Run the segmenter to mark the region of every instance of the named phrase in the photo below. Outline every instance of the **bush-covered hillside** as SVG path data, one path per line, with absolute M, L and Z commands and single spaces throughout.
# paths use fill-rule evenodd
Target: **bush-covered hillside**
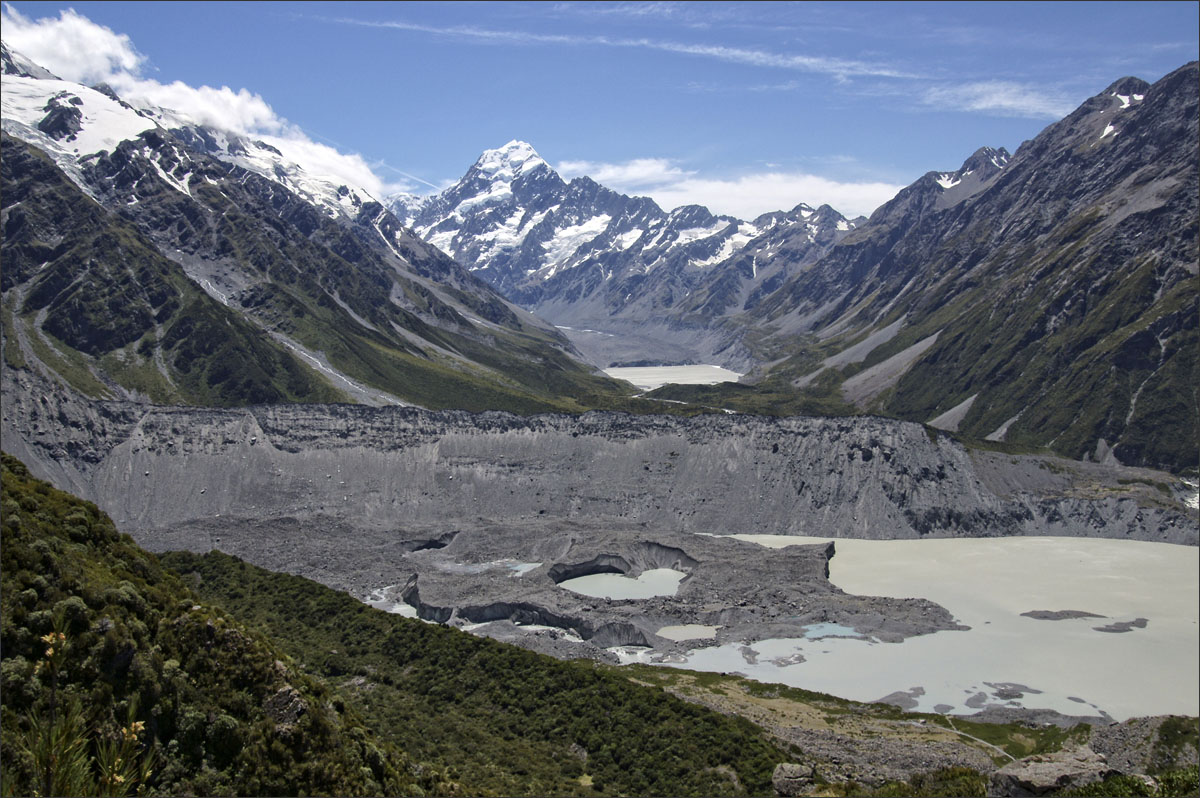
M 688 703 L 585 662 L 565 663 L 505 645 L 374 610 L 343 594 L 304 579 L 264 571 L 225 555 L 167 555 L 162 561 L 139 548 L 96 508 L 31 477 L 19 460 L 3 456 L 2 664 L 3 789 L 6 794 L 132 793 L 281 795 L 294 794 L 769 794 L 771 770 L 787 757 L 756 726 Z M 106 747 L 126 744 L 123 784 L 103 765 Z M 53 749 L 61 763 L 49 775 L 44 763 Z M 63 773 L 73 754 L 81 772 Z M 182 580 L 167 564 L 188 571 Z
M 175 576 L 123 534 L 96 507 L 31 478 L 19 460 L 3 456 L 3 533 L 0 632 L 3 709 L 3 787 L 5 794 L 78 794 L 95 790 L 120 794 L 138 787 L 137 772 L 118 773 L 124 783 L 88 764 L 88 759 L 104 760 L 104 746 L 133 737 L 129 759 L 150 769 L 141 787 L 162 794 L 349 794 L 411 793 L 440 786 L 432 776 L 420 781 L 401 753 L 377 740 L 324 683 L 304 674 L 263 635 L 251 632 L 219 610 L 199 603 Z M 49 773 L 44 764 L 51 754 L 58 760 Z M 72 758 L 82 765 L 72 774 L 67 766 Z
M 562 662 L 523 649 L 374 610 L 346 595 L 300 577 L 266 571 L 219 552 L 201 556 L 174 552 L 163 559 L 189 579 L 199 594 L 278 640 L 296 660 L 342 687 L 352 707 L 387 741 L 398 745 L 415 761 L 438 762 L 474 789 L 506 794 L 581 794 L 672 795 L 772 794 L 771 771 L 787 757 L 752 723 L 689 703 L 587 661 Z

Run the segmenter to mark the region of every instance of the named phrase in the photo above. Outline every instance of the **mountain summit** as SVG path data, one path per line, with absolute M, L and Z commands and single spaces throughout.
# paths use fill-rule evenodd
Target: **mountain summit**
M 484 151 L 472 169 L 491 179 L 510 182 L 517 176 L 541 167 L 549 168 L 548 164 L 539 156 L 530 144 L 522 141 L 512 140 L 501 148 Z
M 816 258 L 857 224 L 826 206 L 818 212 L 802 203 L 790 212 L 767 213 L 752 222 L 716 215 L 695 204 L 665 212 L 650 198 L 625 196 L 584 176 L 565 182 L 528 143 L 515 141 L 485 152 L 455 185 L 422 201 L 405 194 L 389 200 L 391 208 L 423 237 L 529 310 L 562 326 L 581 349 L 602 365 L 633 358 L 679 363 L 714 356 L 702 330 L 716 316 L 743 309 L 741 303 L 765 282 L 789 273 L 782 259 L 773 269 L 746 268 L 730 271 L 717 268 L 766 231 L 795 217 L 806 219 L 790 253 L 805 251 L 792 261 L 806 263 Z

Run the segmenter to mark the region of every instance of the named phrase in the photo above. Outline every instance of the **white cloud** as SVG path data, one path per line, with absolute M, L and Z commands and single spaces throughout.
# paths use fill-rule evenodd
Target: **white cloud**
M 700 204 L 719 214 L 729 214 L 745 220 L 766 212 L 791 209 L 802 202 L 814 207 L 827 203 L 847 217 L 868 215 L 880 205 L 889 200 L 903 187 L 879 182 L 840 182 L 804 173 L 766 172 L 725 179 L 688 178 L 677 183 L 657 187 L 647 192 L 663 208 L 672 208 L 687 204 Z
M 903 187 L 880 182 L 842 182 L 801 172 L 773 171 L 748 174 L 732 178 L 705 178 L 682 168 L 670 159 L 640 158 L 621 163 L 606 163 L 587 161 L 563 161 L 556 168 L 564 178 L 586 175 L 614 190 L 648 196 L 666 210 L 689 204 L 703 205 L 713 212 L 748 219 L 770 211 L 788 210 L 803 202 L 815 207 L 828 204 L 847 216 L 869 215 L 875 208 L 892 198 Z
M 556 171 L 566 179 L 586 175 L 607 187 L 626 192 L 660 184 L 682 180 L 694 174 L 683 170 L 668 159 L 658 158 L 640 158 L 617 164 L 611 164 L 581 160 L 560 162 L 556 167 Z
M 968 111 L 989 113 L 1000 116 L 1059 119 L 1072 111 L 1076 104 L 1054 91 L 1007 81 L 982 81 L 955 86 L 933 87 L 926 89 L 921 101 L 924 105 L 951 111 Z
M 125 100 L 136 107 L 174 110 L 190 121 L 265 140 L 315 175 L 357 186 L 377 197 L 412 189 L 411 182 L 388 182 L 379 177 L 361 155 L 343 153 L 333 147 L 312 140 L 305 132 L 277 114 L 262 97 L 244 88 L 193 86 L 177 81 L 167 84 L 140 75 L 146 58 L 136 51 L 129 37 L 95 23 L 71 9 L 60 12 L 60 16 L 31 20 L 6 3 L 2 12 L 4 39 L 11 48 L 64 79 L 87 84 L 106 82 Z
M 137 107 L 151 107 L 177 110 L 197 122 L 238 133 L 250 135 L 283 131 L 289 127 L 287 122 L 276 114 L 262 97 L 245 89 L 234 90 L 226 86 L 215 88 L 209 86 L 193 87 L 178 81 L 166 84 L 140 78 L 127 74 L 117 74 L 107 80 L 123 99 Z
M 88 84 L 108 80 L 111 76 L 122 73 L 137 73 L 145 59 L 134 47 L 129 37 L 94 23 L 70 9 L 61 11 L 58 19 L 45 18 L 34 21 L 22 15 L 9 4 L 4 4 L 2 15 L 4 41 L 12 48 L 65 80 Z

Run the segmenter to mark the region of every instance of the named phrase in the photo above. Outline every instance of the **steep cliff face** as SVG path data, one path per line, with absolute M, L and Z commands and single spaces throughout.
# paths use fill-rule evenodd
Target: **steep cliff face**
M 1198 531 L 1182 505 L 1150 487 L 1166 475 L 971 451 L 916 424 L 876 418 L 636 417 L 612 413 L 520 417 L 502 413 L 428 412 L 405 408 L 368 408 L 338 405 L 280 406 L 227 410 L 155 407 L 88 401 L 41 387 L 23 374 L 6 376 L 5 448 L 25 460 L 35 472 L 96 502 L 124 528 L 151 529 L 206 518 L 331 517 L 363 529 L 450 529 L 460 522 L 518 525 L 541 518 L 697 533 L 759 533 L 883 539 L 928 536 L 1066 535 L 1120 537 L 1196 544 Z M 1126 490 L 1140 480 L 1145 491 Z

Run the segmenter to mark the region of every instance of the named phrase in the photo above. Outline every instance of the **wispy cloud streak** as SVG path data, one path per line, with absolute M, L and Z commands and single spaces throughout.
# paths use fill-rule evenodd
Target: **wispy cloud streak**
M 606 163 L 582 160 L 560 162 L 556 167 L 556 171 L 567 180 L 585 174 L 605 186 L 618 187 L 622 190 L 633 190 L 681 180 L 693 176 L 694 172 L 686 171 L 675 164 L 672 160 L 663 158 L 637 158 L 621 163 Z
M 912 78 L 916 75 L 885 65 L 845 59 L 797 54 L 781 54 L 765 50 L 702 44 L 693 44 L 648 38 L 621 38 L 595 35 L 549 34 L 515 30 L 502 30 L 463 26 L 440 27 L 397 20 L 374 21 L 344 17 L 326 18 L 327 22 L 364 27 L 418 32 L 494 43 L 521 44 L 542 44 L 644 49 L 708 58 L 730 63 L 827 74 L 840 78 L 864 76 L 875 77 Z

